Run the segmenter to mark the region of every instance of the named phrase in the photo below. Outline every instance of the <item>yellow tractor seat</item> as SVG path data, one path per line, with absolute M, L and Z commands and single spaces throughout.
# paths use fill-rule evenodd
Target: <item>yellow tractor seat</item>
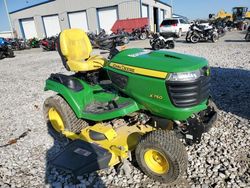
M 89 71 L 96 70 L 103 67 L 105 60 L 104 58 L 98 55 L 90 56 L 90 55 L 92 51 L 92 47 L 88 37 L 84 31 L 80 29 L 66 29 L 60 33 L 58 41 L 58 51 L 62 59 L 64 65 L 67 70 L 75 72 L 84 72 Z

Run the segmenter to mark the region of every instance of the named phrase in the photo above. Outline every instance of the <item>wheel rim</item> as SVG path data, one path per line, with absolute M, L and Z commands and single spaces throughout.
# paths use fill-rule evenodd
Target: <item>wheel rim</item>
M 216 43 L 218 41 L 218 37 L 215 35 L 214 34 L 213 39 Z
M 145 162 L 149 169 L 155 173 L 159 174 L 163 174 L 168 172 L 169 170 L 169 165 L 168 161 L 164 155 L 160 152 L 156 150 L 152 149 L 150 149 L 145 152 L 144 157 Z
M 198 42 L 198 37 L 194 36 L 191 37 L 191 38 L 193 42 Z
M 53 128 L 58 132 L 59 132 L 63 131 L 65 127 L 63 121 L 62 117 L 60 115 L 56 109 L 52 107 L 51 109 L 50 107 L 48 114 L 49 120 L 51 123 Z
M 143 40 L 146 39 L 146 33 L 142 33 L 141 36 L 142 41 Z

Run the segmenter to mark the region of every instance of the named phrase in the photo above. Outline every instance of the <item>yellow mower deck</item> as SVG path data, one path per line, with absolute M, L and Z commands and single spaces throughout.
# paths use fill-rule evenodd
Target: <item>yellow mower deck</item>
M 98 123 L 93 126 L 90 126 L 82 130 L 80 134 L 76 134 L 71 132 L 66 131 L 62 131 L 63 134 L 67 137 L 73 140 L 78 139 L 80 139 L 92 144 L 95 144 L 109 151 L 112 155 L 111 159 L 108 165 L 113 166 L 121 162 L 125 159 L 129 157 L 129 152 L 133 150 L 134 150 L 140 139 L 143 134 L 153 131 L 154 129 L 153 127 L 145 125 L 122 126 L 116 129 L 117 130 L 113 129 L 111 125 L 107 125 L 102 123 Z M 93 131 L 104 135 L 106 139 L 102 140 L 95 140 L 90 137 L 90 131 Z

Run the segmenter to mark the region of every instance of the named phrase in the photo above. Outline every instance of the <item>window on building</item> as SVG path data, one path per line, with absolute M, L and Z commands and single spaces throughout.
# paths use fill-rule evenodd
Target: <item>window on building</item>
M 144 4 L 142 4 L 142 17 L 149 17 L 149 10 L 148 5 Z

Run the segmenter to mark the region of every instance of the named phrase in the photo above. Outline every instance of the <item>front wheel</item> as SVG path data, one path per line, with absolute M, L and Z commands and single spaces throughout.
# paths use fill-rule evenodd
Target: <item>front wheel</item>
M 199 41 L 199 37 L 196 35 L 191 35 L 190 40 L 192 43 L 198 43 Z
M 124 44 L 128 44 L 130 40 L 128 39 L 130 38 L 125 36 L 122 41 L 123 41 Z
M 142 40 L 145 40 L 147 38 L 147 34 L 144 32 L 142 33 L 141 33 L 139 37 L 141 41 Z
M 80 131 L 84 128 L 88 126 L 87 122 L 81 119 L 78 119 L 73 111 L 66 101 L 60 96 L 59 95 L 55 95 L 55 96 L 50 97 L 45 100 L 43 108 L 44 114 L 45 119 L 50 129 L 51 126 L 56 132 L 61 133 L 64 131 L 69 131 L 75 133 L 80 133 Z
M 8 57 L 11 58 L 15 57 L 14 52 L 12 49 L 8 49 L 7 54 Z
M 161 47 L 159 43 L 160 42 L 154 42 L 152 45 L 152 49 L 155 50 L 159 50 Z
M 0 59 L 3 59 L 4 57 L 4 52 L 2 51 L 0 51 Z
M 137 162 L 142 171 L 150 177 L 158 181 L 165 183 L 177 183 L 180 178 L 186 173 L 187 167 L 187 153 L 185 147 L 177 138 L 173 132 L 162 130 L 157 130 L 144 135 L 136 148 L 135 154 Z

